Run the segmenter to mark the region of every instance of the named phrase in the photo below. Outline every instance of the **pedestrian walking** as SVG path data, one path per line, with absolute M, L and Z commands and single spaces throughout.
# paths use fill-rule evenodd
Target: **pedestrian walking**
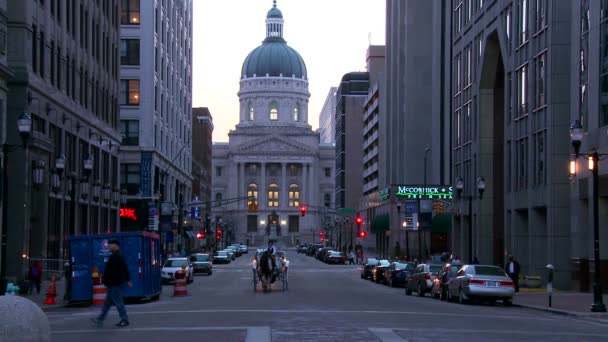
M 105 269 L 103 279 L 104 284 L 107 288 L 108 292 L 100 315 L 96 318 L 92 319 L 94 323 L 98 326 L 102 325 L 111 306 L 115 305 L 118 311 L 121 321 L 115 325 L 121 327 L 125 327 L 129 325 L 129 321 L 123 300 L 122 288 L 126 282 L 130 288 L 132 286 L 127 265 L 120 252 L 120 244 L 118 240 L 109 240 L 108 245 L 112 253 L 105 265 Z
M 363 249 L 361 248 L 360 247 L 357 251 L 357 258 L 356 263 L 359 264 L 363 264 Z
M 451 264 L 454 265 L 462 265 L 462 263 L 458 256 L 454 256 L 454 258 L 452 260 Z
M 512 280 L 514 284 L 515 290 L 515 292 L 519 292 L 519 280 L 520 266 L 518 262 L 514 259 L 513 255 L 509 255 L 507 260 L 509 260 L 505 266 L 505 271 L 506 269 L 507 274 Z
M 29 282 L 30 280 L 29 289 L 29 294 L 33 294 L 33 290 L 35 286 L 37 294 L 40 294 L 40 290 L 42 273 L 42 265 L 35 260 L 29 264 L 28 276 Z
M 356 258 L 356 254 L 355 254 L 354 250 L 351 249 L 350 253 L 349 262 L 351 265 L 355 263 Z

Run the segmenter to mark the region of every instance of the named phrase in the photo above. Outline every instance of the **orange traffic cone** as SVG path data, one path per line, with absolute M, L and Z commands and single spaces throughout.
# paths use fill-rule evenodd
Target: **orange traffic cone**
M 102 305 L 105 303 L 105 299 L 107 292 L 107 288 L 103 285 L 102 280 L 102 275 L 99 274 L 97 266 L 94 266 L 92 273 L 93 282 L 92 297 L 92 305 Z
M 46 297 L 45 304 L 49 305 L 53 305 L 57 303 L 55 302 L 56 292 L 56 281 L 54 273 L 51 277 L 51 283 L 47 291 Z

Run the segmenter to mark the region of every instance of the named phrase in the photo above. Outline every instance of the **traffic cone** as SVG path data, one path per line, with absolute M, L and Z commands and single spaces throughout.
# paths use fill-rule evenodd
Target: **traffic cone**
M 102 278 L 99 273 L 97 266 L 94 266 L 92 272 L 93 283 L 92 294 L 92 305 L 104 305 L 107 292 L 107 288 L 102 284 Z
M 51 283 L 47 291 L 46 297 L 45 304 L 49 305 L 53 305 L 57 303 L 55 302 L 56 292 L 56 281 L 54 273 L 51 277 Z
M 186 296 L 188 295 L 185 269 L 185 265 L 182 265 L 182 270 L 179 270 L 174 273 L 175 279 L 174 296 Z

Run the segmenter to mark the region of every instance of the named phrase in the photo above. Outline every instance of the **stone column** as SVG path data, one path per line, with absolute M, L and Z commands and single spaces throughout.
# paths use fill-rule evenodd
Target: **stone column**
M 245 171 L 246 173 L 245 163 L 241 161 L 240 166 L 240 176 L 241 174 L 239 181 L 239 196 L 247 196 L 247 190 L 248 192 L 246 177 Z
M 300 189 L 300 202 L 305 204 L 309 204 L 310 205 L 312 203 L 308 203 L 309 194 L 308 193 L 308 168 L 306 163 L 301 163 L 302 169 L 302 183 Z
M 287 184 L 286 166 L 286 162 L 282 162 L 281 165 L 281 174 L 282 176 L 281 181 L 281 185 L 280 185 L 282 190 L 280 196 L 281 206 L 279 206 L 283 209 L 284 209 L 288 208 L 289 194 L 289 184 Z
M 266 177 L 266 166 L 264 162 L 262 162 L 261 165 L 261 173 L 259 189 L 259 208 L 267 208 L 267 198 Z

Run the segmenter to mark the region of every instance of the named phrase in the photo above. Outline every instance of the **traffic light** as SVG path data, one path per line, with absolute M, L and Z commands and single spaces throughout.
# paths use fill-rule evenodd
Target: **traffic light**
M 319 235 L 322 239 L 324 235 L 324 234 L 321 230 L 319 233 Z
M 362 230 L 359 232 L 359 236 L 362 238 L 365 238 L 367 234 L 366 231 Z
M 217 229 L 216 232 L 216 238 L 217 240 L 221 240 L 221 236 L 222 232 L 221 229 Z
M 359 228 L 360 228 L 363 222 L 363 219 L 362 218 L 358 213 L 355 218 L 355 222 Z
M 305 216 L 307 209 L 308 208 L 304 205 L 302 205 L 300 206 L 301 216 L 303 217 Z
M 196 235 L 198 239 L 204 239 L 205 237 L 204 233 L 199 233 L 201 232 L 197 233 L 197 235 Z

